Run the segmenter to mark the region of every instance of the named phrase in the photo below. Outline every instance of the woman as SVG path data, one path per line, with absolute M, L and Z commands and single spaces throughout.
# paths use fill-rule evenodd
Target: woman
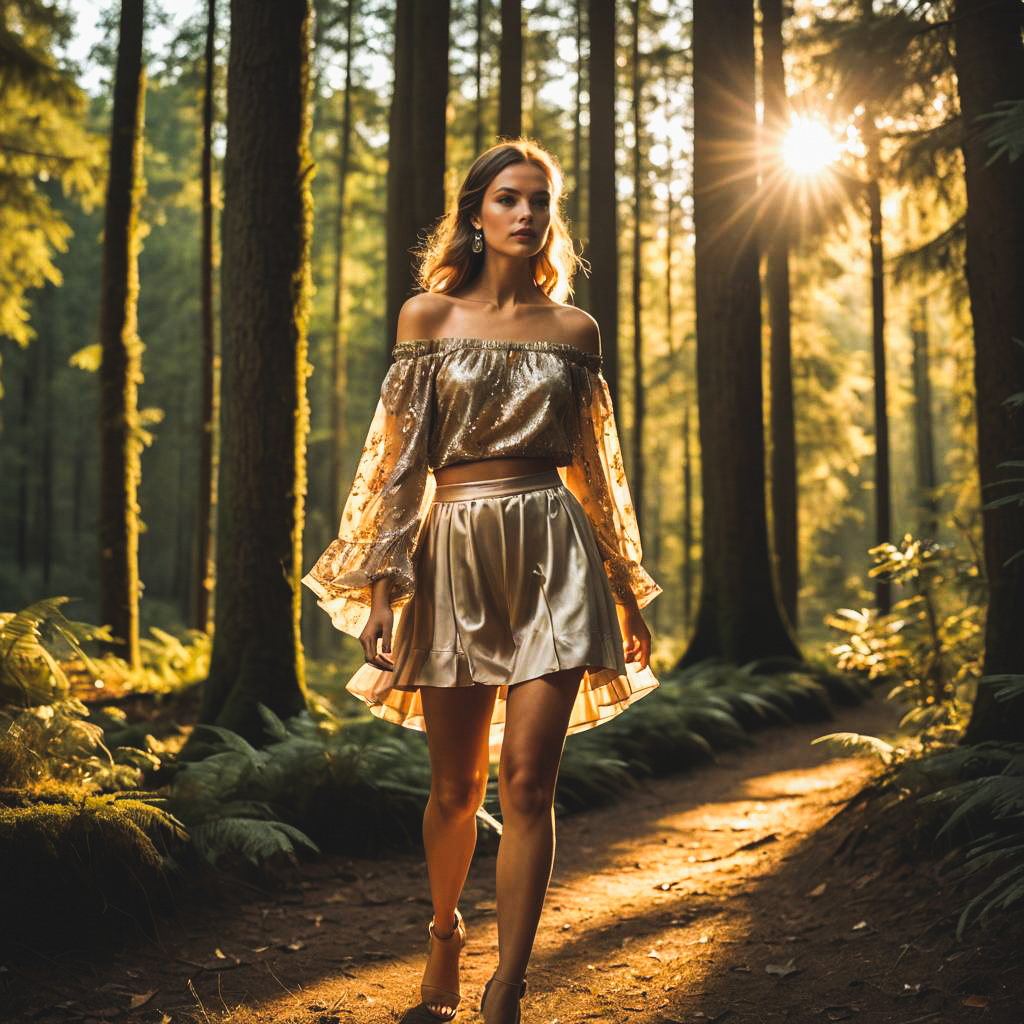
M 422 832 L 434 912 L 421 996 L 432 1015 L 450 1021 L 460 1000 L 458 960 L 466 932 L 457 904 L 476 844 L 476 814 L 483 802 L 490 758 L 496 758 L 503 826 L 496 871 L 499 961 L 480 1003 L 487 1024 L 519 1022 L 525 975 L 554 859 L 553 793 L 566 735 L 604 722 L 659 684 L 649 669 L 651 636 L 639 610 L 662 591 L 640 564 L 642 552 L 601 362 L 598 326 L 588 314 L 564 303 L 578 261 L 560 213 L 561 174 L 552 156 L 532 142 L 520 140 L 496 144 L 473 163 L 452 208 L 425 246 L 419 273 L 424 291 L 407 300 L 400 313 L 395 349 L 336 539 L 304 579 L 336 627 L 361 639 L 366 661 L 346 686 L 383 719 L 426 731 L 432 779 Z

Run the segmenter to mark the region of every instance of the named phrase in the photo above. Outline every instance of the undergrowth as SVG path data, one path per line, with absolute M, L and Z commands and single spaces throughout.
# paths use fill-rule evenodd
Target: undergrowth
M 1001 683 L 996 699 L 1009 700 L 1024 694 L 1024 676 L 983 677 L 983 587 L 977 562 L 959 557 L 954 548 L 905 536 L 900 545 L 884 544 L 872 549 L 876 564 L 870 572 L 910 586 L 913 593 L 895 605 L 890 615 L 879 616 L 867 609 L 842 609 L 827 621 L 844 635 L 832 650 L 840 667 L 874 680 L 891 679 L 888 698 L 905 709 L 900 724 L 903 737 L 898 743 L 852 733 L 833 733 L 814 742 L 829 742 L 875 755 L 884 768 L 876 787 L 905 805 L 915 821 L 917 839 L 944 853 L 959 851 L 953 869 L 958 879 L 978 890 L 960 909 L 956 936 L 961 939 L 971 926 L 990 924 L 998 913 L 1024 904 L 1024 743 L 998 741 L 961 745 L 979 680 Z

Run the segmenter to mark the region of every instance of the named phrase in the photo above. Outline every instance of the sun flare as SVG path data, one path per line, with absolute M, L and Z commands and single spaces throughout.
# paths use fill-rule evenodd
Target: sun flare
M 795 120 L 783 143 L 783 157 L 787 165 L 793 170 L 800 173 L 813 173 L 823 169 L 839 157 L 839 145 L 825 126 L 817 121 L 801 119 Z

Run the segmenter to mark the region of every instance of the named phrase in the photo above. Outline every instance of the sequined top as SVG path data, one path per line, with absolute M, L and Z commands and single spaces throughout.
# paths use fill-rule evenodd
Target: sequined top
M 593 529 L 614 597 L 620 603 L 632 592 L 641 608 L 663 591 L 641 565 L 642 549 L 635 515 L 625 475 L 609 391 L 601 370 L 601 357 L 570 344 L 550 341 L 510 341 L 453 337 L 396 344 L 335 538 L 303 580 L 339 629 L 358 637 L 367 617 L 374 580 L 391 576 L 390 600 L 393 607 L 404 605 L 415 591 L 414 553 L 421 523 L 434 497 L 433 471 L 456 463 L 494 457 L 544 457 L 553 459 L 566 486 L 580 502 Z

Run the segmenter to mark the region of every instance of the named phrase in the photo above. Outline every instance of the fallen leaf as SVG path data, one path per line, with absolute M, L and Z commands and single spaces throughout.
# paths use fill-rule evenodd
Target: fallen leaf
M 227 959 L 226 953 L 225 955 L 220 948 L 216 948 L 214 952 L 215 956 L 220 959 Z
M 988 1006 L 989 1001 L 987 997 L 979 995 L 972 995 L 964 999 L 962 1005 L 970 1007 L 980 1008 L 984 1008 Z
M 814 898 L 821 896 L 827 890 L 827 883 L 823 882 L 812 890 L 807 894 L 809 897 Z
M 785 977 L 798 972 L 799 969 L 795 967 L 794 959 L 790 959 L 784 964 L 767 964 L 765 968 L 766 973 L 781 977 Z
M 294 941 L 283 946 L 283 948 L 289 951 L 295 952 L 301 950 L 305 948 L 305 943 L 298 941 Z
M 130 1005 L 131 1010 L 137 1009 L 144 1005 L 151 1000 L 158 990 L 153 990 L 145 993 L 135 994 L 131 996 Z
M 656 950 L 653 949 L 646 954 L 647 958 L 648 957 L 659 961 L 659 963 L 662 959 L 660 955 Z
M 867 922 L 863 920 L 853 926 L 851 930 L 856 931 L 865 929 L 867 926 Z

